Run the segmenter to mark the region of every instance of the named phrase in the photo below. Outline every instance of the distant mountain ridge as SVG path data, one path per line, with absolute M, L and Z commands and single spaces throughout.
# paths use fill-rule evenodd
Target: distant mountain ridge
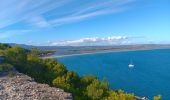
M 35 47 L 46 48 L 73 48 L 71 47 L 75 48 L 79 47 L 77 48 L 82 47 L 117 47 L 130 46 L 166 46 L 170 47 L 170 44 L 137 44 L 123 45 L 109 45 L 101 46 L 103 45 L 99 46 L 94 46 L 96 45 L 92 46 L 37 46 L 24 44 L 10 43 L 6 43 L 10 45 L 10 46 L 14 46 L 18 45 L 22 47 L 31 48 Z
M 22 48 L 29 49 L 36 48 L 41 51 L 47 51 L 51 54 L 50 55 L 46 54 L 42 57 L 48 58 L 49 56 L 50 58 L 53 57 L 55 58 L 56 57 L 72 55 L 82 54 L 91 53 L 105 52 L 120 51 L 128 51 L 139 50 L 143 50 L 160 49 L 168 49 L 170 48 L 170 44 L 144 44 L 128 45 L 121 45 L 105 46 L 36 46 L 21 44 L 10 43 L 9 45 L 12 46 L 18 45 L 22 47 Z

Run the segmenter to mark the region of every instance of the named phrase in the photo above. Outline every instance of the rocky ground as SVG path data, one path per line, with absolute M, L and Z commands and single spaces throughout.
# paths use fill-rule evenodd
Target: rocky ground
M 71 93 L 68 93 L 64 92 L 64 90 L 58 88 L 50 87 L 49 85 L 45 84 L 41 84 L 36 82 L 30 77 L 24 74 L 20 73 L 19 73 L 16 71 L 12 71 L 12 73 L 6 72 L 4 73 L 0 73 L 0 100 L 71 100 L 73 99 Z M 150 100 L 144 97 L 143 98 L 136 96 L 136 100 Z
M 15 74 L 2 75 L 1 73 L 0 78 L 0 100 L 72 100 L 72 95 L 69 93 L 64 92 L 62 89 L 51 87 L 49 85 L 45 84 L 41 84 L 36 82 L 30 77 L 26 75 L 16 72 L 15 73 Z

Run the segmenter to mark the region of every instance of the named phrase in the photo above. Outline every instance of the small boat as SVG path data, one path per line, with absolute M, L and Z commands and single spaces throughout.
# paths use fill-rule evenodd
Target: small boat
M 129 64 L 128 66 L 129 68 L 133 68 L 135 66 L 133 64 Z
M 128 66 L 129 68 L 133 68 L 135 66 L 132 62 L 131 60 L 131 62 Z

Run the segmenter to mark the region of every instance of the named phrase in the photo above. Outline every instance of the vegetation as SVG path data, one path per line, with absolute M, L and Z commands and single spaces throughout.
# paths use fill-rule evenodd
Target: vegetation
M 42 57 L 46 56 L 50 56 L 56 53 L 54 52 L 56 51 L 54 51 L 50 50 L 52 51 L 48 50 L 43 50 L 45 51 L 41 50 L 41 52 L 39 49 L 39 56 Z
M 0 72 L 5 72 L 9 71 L 13 69 L 12 65 L 8 64 L 0 64 Z
M 75 100 L 135 100 L 135 96 L 132 94 L 125 93 L 121 90 L 117 91 L 111 90 L 107 81 L 105 80 L 100 81 L 94 76 L 89 75 L 80 77 L 76 72 L 72 71 L 68 71 L 64 65 L 52 59 L 40 59 L 38 56 L 39 52 L 35 49 L 29 51 L 18 46 L 10 47 L 5 45 L 0 48 L 0 50 L 3 50 L 3 55 L 5 59 L 5 62 L 8 63 L 12 64 L 18 71 L 26 74 L 32 77 L 38 82 L 42 83 L 46 83 L 52 86 L 64 89 L 64 90 L 72 93 Z M 159 99 L 155 99 L 158 97 L 155 97 L 154 96 L 154 100 L 161 100 Z
M 9 48 L 11 47 L 7 44 L 1 44 L 0 42 L 0 50 L 4 50 L 8 48 Z
M 6 44 L 1 44 L 0 42 L 0 56 L 2 56 L 4 52 L 2 52 L 8 48 L 10 48 L 10 46 Z
M 153 100 L 161 100 L 161 95 L 157 95 L 159 96 L 154 96 Z

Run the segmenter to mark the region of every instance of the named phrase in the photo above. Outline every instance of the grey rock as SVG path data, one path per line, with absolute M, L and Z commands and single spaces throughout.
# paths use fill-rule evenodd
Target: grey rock
M 63 89 L 51 87 L 49 85 L 45 84 L 41 84 L 36 82 L 30 77 L 26 75 L 16 72 L 15 72 L 14 76 L 10 76 L 8 75 L 4 76 L 0 76 L 0 100 L 71 100 L 73 99 L 71 93 L 65 93 Z

